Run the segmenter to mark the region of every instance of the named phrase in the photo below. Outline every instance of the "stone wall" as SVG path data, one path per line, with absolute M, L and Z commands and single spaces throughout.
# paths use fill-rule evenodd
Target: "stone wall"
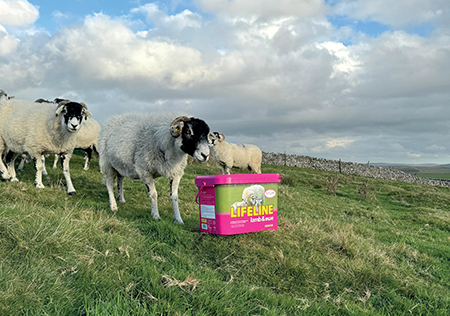
M 450 187 L 450 181 L 433 179 L 420 178 L 402 171 L 386 167 L 371 166 L 369 164 L 362 164 L 350 162 L 345 162 L 320 158 L 279 153 L 263 152 L 262 159 L 262 163 L 266 164 L 282 166 L 288 166 L 313 169 L 327 171 L 349 174 L 353 174 L 368 177 L 412 183 L 417 183 L 431 185 L 438 185 L 448 187 Z

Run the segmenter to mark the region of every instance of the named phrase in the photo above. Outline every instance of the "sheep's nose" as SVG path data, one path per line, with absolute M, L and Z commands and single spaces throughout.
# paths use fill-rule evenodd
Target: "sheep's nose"
M 209 155 L 205 155 L 204 153 L 200 154 L 202 155 L 204 161 L 206 161 L 208 159 Z

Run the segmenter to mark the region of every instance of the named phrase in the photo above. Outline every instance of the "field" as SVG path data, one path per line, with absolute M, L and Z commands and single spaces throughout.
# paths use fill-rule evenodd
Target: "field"
M 438 166 L 434 167 L 414 166 L 391 166 L 391 168 L 397 169 L 414 175 L 420 177 L 436 179 L 450 179 L 450 168 L 448 167 L 444 167 Z
M 174 225 L 167 178 L 157 179 L 161 220 L 153 220 L 150 216 L 150 201 L 144 185 L 138 180 L 125 179 L 125 204 L 120 204 L 116 216 L 109 209 L 107 193 L 96 160 L 88 171 L 82 170 L 83 160 L 82 155 L 75 155 L 71 163 L 71 174 L 78 195 L 67 196 L 62 171 L 48 168 L 49 176 L 44 178 L 45 189 L 34 188 L 34 167 L 29 163 L 18 176 L 21 183 L 0 183 L 0 315 L 278 315 L 450 315 L 450 189 L 367 178 L 299 168 L 263 165 L 263 173 L 278 173 L 283 176 L 278 195 L 279 217 L 278 230 L 229 236 L 208 235 L 199 232 L 199 208 L 194 200 L 197 190 L 194 180 L 197 175 L 220 173 L 220 169 L 213 164 L 190 164 L 180 185 L 180 209 L 185 225 Z

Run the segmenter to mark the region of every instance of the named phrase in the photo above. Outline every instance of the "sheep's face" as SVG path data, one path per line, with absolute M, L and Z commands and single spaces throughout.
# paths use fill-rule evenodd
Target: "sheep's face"
M 214 138 L 214 134 L 210 133 L 210 129 L 208 125 L 203 120 L 192 117 L 187 121 L 181 122 L 181 133 L 179 137 L 180 139 L 180 149 L 184 152 L 190 155 L 195 159 L 200 162 L 204 162 L 208 160 L 210 153 L 210 147 Z
M 83 119 L 86 115 L 86 111 L 84 107 L 80 104 L 76 102 L 71 102 L 59 107 L 56 114 L 57 116 L 61 116 L 61 123 L 69 132 L 74 133 L 80 129 L 82 125 Z

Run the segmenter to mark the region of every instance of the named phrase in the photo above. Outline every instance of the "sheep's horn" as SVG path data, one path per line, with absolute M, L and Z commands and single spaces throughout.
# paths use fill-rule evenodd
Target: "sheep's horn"
M 183 122 L 190 121 L 190 118 L 189 118 L 185 116 L 179 116 L 181 117 L 177 117 L 171 124 L 171 126 L 173 126 L 179 123 L 179 122 Z
M 35 99 L 35 103 L 49 103 L 49 101 L 41 98 L 36 100 Z
M 218 134 L 219 134 L 221 142 L 222 141 L 226 140 L 225 139 L 225 135 L 224 134 L 219 132 Z
M 181 134 L 183 125 L 180 123 L 190 121 L 190 118 L 189 118 L 185 116 L 179 116 L 181 117 L 177 117 L 171 124 L 170 131 L 172 136 L 175 137 L 179 137 Z

